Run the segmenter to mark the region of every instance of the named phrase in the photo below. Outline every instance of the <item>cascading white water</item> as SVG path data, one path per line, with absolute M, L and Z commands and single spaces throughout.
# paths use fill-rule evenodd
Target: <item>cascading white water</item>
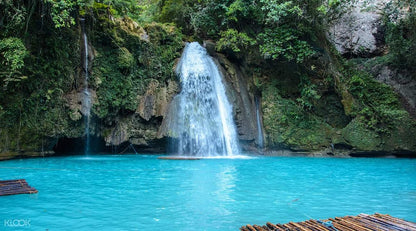
M 85 134 L 86 138 L 85 147 L 85 154 L 89 154 L 90 140 L 90 118 L 92 102 L 91 101 L 91 95 L 88 86 L 89 74 L 88 70 L 89 66 L 88 61 L 89 56 L 88 51 L 88 43 L 87 36 L 85 30 L 85 24 L 83 28 L 84 51 L 84 71 L 85 69 L 84 76 L 85 74 L 84 81 L 84 87 L 82 99 L 82 107 L 81 111 L 85 117 Z
M 260 117 L 260 101 L 258 97 L 255 97 L 256 115 L 257 126 L 258 138 L 257 137 L 258 146 L 259 148 L 263 148 L 264 146 L 263 134 L 262 129 Z
M 181 58 L 176 71 L 180 78 L 182 88 L 180 94 L 176 96 L 180 108 L 176 111 L 175 119 L 176 125 L 171 127 L 171 132 L 175 138 L 175 145 L 177 154 L 182 155 L 206 157 L 215 156 L 229 156 L 236 155 L 240 153 L 236 129 L 232 116 L 232 107 L 227 98 L 221 75 L 216 65 L 205 49 L 197 42 L 187 44 Z

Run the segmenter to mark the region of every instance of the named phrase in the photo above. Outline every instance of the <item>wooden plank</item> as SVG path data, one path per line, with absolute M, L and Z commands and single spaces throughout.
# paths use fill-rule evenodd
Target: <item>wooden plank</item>
M 407 227 L 404 227 L 397 223 L 388 221 L 389 220 L 384 220 L 379 218 L 368 216 L 366 217 L 362 217 L 362 219 L 370 221 L 374 223 L 376 223 L 380 225 L 381 226 L 385 227 L 385 230 L 390 230 L 394 229 L 395 230 L 406 231 L 407 229 Z
M 281 229 L 277 226 L 269 222 L 267 222 L 266 225 L 269 229 L 274 230 L 279 230 Z
M 281 224 L 276 224 L 276 226 L 280 227 L 282 230 L 286 231 L 289 229 L 287 228 Z
M 245 226 L 249 229 L 248 230 L 252 231 L 256 231 L 256 230 L 253 226 L 249 225 Z
M 374 217 L 379 217 L 385 220 L 386 220 L 399 224 L 401 224 L 407 227 L 408 228 L 412 228 L 416 230 L 416 223 L 409 222 L 402 219 L 396 218 L 389 215 L 385 215 L 376 213 L 377 214 L 371 215 Z
M 261 226 L 255 225 L 252 226 L 257 230 L 255 231 L 266 231 L 268 230 L 264 230 Z
M 295 228 L 290 225 L 290 223 L 286 223 L 288 224 L 282 224 L 282 225 L 285 229 L 286 230 L 290 230 L 288 231 L 293 230 L 297 230 Z
M 250 231 L 246 226 L 243 226 L 239 229 L 242 231 Z
M 269 222 L 268 221 L 266 225 L 270 230 L 277 231 L 285 231 L 285 230 L 278 226 Z
M 370 218 L 368 214 L 367 216 L 358 216 L 361 222 L 369 224 L 371 224 L 377 228 L 379 230 L 384 230 L 388 231 L 389 230 L 393 230 L 393 228 L 389 226 L 391 226 L 391 225 L 381 220 L 377 220 L 373 218 Z M 395 227 L 394 230 L 397 230 Z M 399 230 L 401 230 L 400 227 Z
M 262 228 L 266 231 L 274 231 L 274 229 L 270 229 L 267 225 L 263 225 Z
M 377 224 L 369 222 L 367 222 L 361 219 L 357 219 L 356 217 L 344 217 L 343 220 L 348 223 L 352 225 L 357 225 L 355 226 L 361 227 L 362 230 L 369 231 L 388 231 L 381 227 Z
M 346 223 L 340 218 L 337 218 L 333 219 L 328 219 L 333 222 L 334 227 L 339 230 L 348 231 L 361 231 L 360 227 L 351 227 L 350 224 Z
M 369 215 L 365 214 L 361 214 L 357 216 L 350 216 L 331 218 L 327 220 L 324 220 L 324 222 L 331 221 L 333 226 L 334 227 L 327 227 L 315 220 L 309 220 L 301 222 L 290 222 L 286 224 L 277 224 L 275 225 L 269 222 L 265 226 L 261 227 L 256 225 L 250 227 L 254 229 L 252 229 L 248 226 L 242 231 L 261 231 L 265 230 L 290 231 L 335 231 L 335 229 L 339 231 L 388 231 L 395 230 L 399 231 L 416 230 L 416 223 L 411 222 L 400 219 L 386 215 L 379 214 Z
M 306 224 L 315 231 L 331 231 L 331 230 L 317 222 L 316 220 L 309 220 L 304 222 L 306 223 Z
M 25 182 L 26 182 L 25 179 L 18 179 L 14 180 L 2 180 L 1 179 L 0 184 L 7 183 L 5 184 L 10 183 L 15 183 L 20 181 Z
M 28 184 L 25 179 L 18 179 L 16 180 L 6 180 L 0 181 L 0 196 L 14 195 L 19 194 L 29 194 L 38 193 L 38 191 L 34 188 L 28 185 Z
M 299 230 L 304 231 L 314 231 L 304 226 L 299 223 L 290 222 L 290 224 L 291 224 L 299 229 Z

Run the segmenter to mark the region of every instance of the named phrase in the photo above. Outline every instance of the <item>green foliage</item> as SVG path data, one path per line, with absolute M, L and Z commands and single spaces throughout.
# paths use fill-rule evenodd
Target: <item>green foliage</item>
M 134 63 L 135 62 L 134 57 L 127 48 L 123 47 L 118 50 L 118 54 L 117 65 L 123 73 L 128 73 L 132 70 Z
M 138 77 L 131 73 L 123 72 L 125 65 L 119 66 L 119 57 L 114 55 L 120 52 L 125 52 L 118 49 L 112 50 L 114 49 L 99 49 L 94 65 L 94 70 L 95 70 L 93 78 L 100 79 L 97 92 L 99 104 L 94 107 L 94 113 L 100 118 L 107 118 L 110 120 L 121 111 L 127 111 L 125 110 L 134 111 L 136 108 L 137 102 L 136 93 L 139 89 L 134 80 Z
M 108 17 L 112 16 L 121 17 L 127 16 L 138 21 L 150 21 L 153 17 L 154 12 L 156 12 L 158 0 L 103 0 L 99 1 L 91 0 L 42 0 L 46 2 L 49 9 L 49 16 L 56 28 L 69 27 L 75 25 L 77 15 L 84 16 L 88 14 L 89 12 L 97 10 L 105 10 Z
M 191 9 L 193 6 L 193 1 L 189 0 L 165 0 L 161 2 L 159 15 L 158 13 L 158 19 L 162 22 L 172 22 L 174 23 L 185 31 L 189 31 L 191 29 L 190 26 L 191 17 L 190 16 Z
M 77 124 L 72 123 L 68 116 L 64 94 L 70 90 L 74 83 L 74 73 L 79 62 L 78 34 L 68 29 L 61 28 L 58 33 L 54 27 L 48 29 L 48 35 L 40 33 L 36 27 L 29 27 L 28 33 L 32 36 L 26 38 L 24 46 L 21 38 L 9 38 L 1 40 L 2 53 L 5 49 L 10 53 L 3 53 L 5 58 L 2 67 L 17 70 L 21 76 L 29 76 L 25 81 L 17 82 L 9 82 L 7 89 L 0 91 L 0 104 L 4 111 L 0 117 L 0 130 L 4 131 L 2 139 L 10 140 L 0 148 L 14 150 L 40 150 L 45 141 L 51 137 L 57 137 L 65 135 L 70 135 L 71 131 L 77 130 Z M 35 24 L 40 23 L 36 21 L 31 23 Z
M 283 23 L 288 20 L 288 18 L 296 19 L 301 17 L 304 13 L 300 6 L 294 3 L 294 1 L 269 0 L 261 0 L 260 2 L 263 4 L 262 9 L 265 13 L 266 17 L 265 18 L 266 23 L 275 24 L 279 25 Z
M 355 112 L 364 124 L 365 123 L 368 128 L 380 133 L 385 133 L 394 128 L 395 126 L 395 121 L 399 121 L 408 117 L 408 113 L 402 108 L 397 95 L 390 87 L 382 83 L 376 82 L 369 74 L 355 71 L 349 73 L 350 77 L 348 83 L 350 93 L 357 99 L 360 104 L 359 108 L 355 108 Z
M 58 0 L 60 1 L 52 0 L 45 0 L 45 2 L 49 4 L 50 8 L 50 15 L 54 24 L 56 28 L 65 27 L 69 27 L 73 25 L 75 25 L 75 20 L 71 15 L 77 5 L 77 1 L 71 0 Z
M 226 23 L 226 17 L 227 7 L 225 3 L 226 1 L 223 2 L 219 1 L 209 0 L 205 2 L 200 2 L 194 5 L 193 8 L 188 9 L 189 13 L 191 29 L 195 32 L 194 33 L 204 38 L 210 37 L 214 37 L 214 38 L 218 37 L 218 33 L 223 29 L 225 29 Z
M 82 0 L 85 1 L 83 5 L 84 8 L 83 12 L 86 12 L 92 6 L 95 8 L 100 8 L 104 6 L 107 11 L 108 9 L 108 14 L 117 17 L 127 17 L 131 18 L 136 21 L 144 22 L 148 22 L 152 20 L 154 15 L 157 10 L 158 0 L 108 0 L 95 1 L 89 0 Z
M 306 59 L 310 57 L 315 53 L 310 45 L 305 41 L 300 40 L 298 31 L 294 29 L 290 28 L 286 26 L 282 26 L 272 29 L 267 29 L 262 33 L 258 37 L 261 42 L 260 49 L 261 53 L 267 58 L 278 59 L 285 59 L 289 61 L 295 60 L 296 62 L 301 63 Z
M 316 90 L 317 86 L 314 84 L 310 83 L 309 79 L 305 76 L 301 76 L 301 84 L 300 82 L 299 87 L 301 90 L 301 97 L 296 99 L 296 100 L 300 105 L 302 108 L 308 111 L 311 111 L 316 103 L 316 101 L 320 99 L 321 97 L 318 93 L 317 88 Z
M 27 11 L 22 1 L 6 0 L 2 0 L 0 3 L 0 38 L 7 37 L 15 36 L 20 35 L 24 26 L 26 21 Z
M 262 15 L 260 15 L 260 10 L 258 6 L 255 1 L 239 0 L 235 0 L 237 1 L 232 2 L 227 9 L 226 14 L 227 18 L 229 21 L 240 22 L 247 20 L 257 21 L 262 19 L 256 18 L 258 17 L 262 17 Z
M 137 13 L 128 12 L 128 16 L 140 22 L 145 22 L 149 23 L 153 21 L 154 21 L 154 17 L 156 16 L 158 10 L 159 0 L 139 0 L 136 4 L 137 9 Z
M 230 49 L 234 52 L 236 53 L 241 51 L 241 49 L 246 49 L 250 46 L 256 45 L 256 41 L 252 38 L 251 38 L 245 33 L 239 33 L 237 30 L 233 29 L 228 29 L 228 30 L 220 32 L 221 37 L 218 41 L 216 45 L 216 49 L 222 51 L 220 50 L 225 50 Z
M 330 138 L 334 133 L 333 129 L 319 118 L 310 113 L 306 112 L 303 108 L 290 99 L 282 98 L 279 94 L 278 90 L 272 86 L 268 86 L 263 92 L 263 100 L 262 104 L 263 112 L 263 122 L 270 146 L 289 146 L 296 149 L 318 150 L 327 146 L 330 142 Z
M 97 47 L 97 54 L 93 64 L 95 84 L 97 89 L 98 104 L 93 109 L 94 113 L 105 122 L 113 121 L 118 116 L 134 112 L 138 108 L 139 100 L 138 95 L 143 94 L 149 82 L 154 79 L 161 83 L 165 83 L 167 79 L 174 78 L 173 66 L 175 59 L 179 57 L 182 46 L 182 36 L 174 26 L 152 23 L 144 25 L 144 28 L 135 28 L 134 22 L 126 18 L 115 23 L 109 23 L 106 28 L 106 32 L 98 31 L 94 34 L 100 43 Z M 102 21 L 107 19 L 99 17 Z
M 13 71 L 15 71 L 21 69 L 24 65 L 24 59 L 27 54 L 27 51 L 23 43 L 20 38 L 10 37 L 12 38 L 8 38 L 1 40 L 0 41 L 0 52 L 2 60 L 1 59 L 1 64 L 5 66 L 7 66 Z
M 292 1 L 276 0 L 214 0 L 202 1 L 180 0 L 167 0 L 161 2 L 160 20 L 164 22 L 173 22 L 184 30 L 182 31 L 189 35 L 193 34 L 203 38 L 219 39 L 218 50 L 230 50 L 238 53 L 247 44 L 258 44 L 257 48 L 264 57 L 282 61 L 294 61 L 302 63 L 309 59 L 315 52 L 312 48 L 316 35 L 325 32 L 325 26 L 328 22 L 324 19 L 337 12 L 341 12 L 340 8 L 355 0 L 344 1 L 334 0 L 327 2 L 316 0 L 311 1 L 303 0 Z
M 290 1 L 280 0 L 209 0 L 205 1 L 189 0 L 166 0 L 160 2 L 160 14 L 159 19 L 163 22 L 172 22 L 179 26 L 185 34 L 196 36 L 203 39 L 214 39 L 218 40 L 217 50 L 239 52 L 249 44 L 254 47 L 259 51 L 254 53 L 261 54 L 265 57 L 280 61 L 294 61 L 302 63 L 309 59 L 315 52 L 311 47 L 316 41 L 316 35 L 324 34 L 330 20 L 325 20 L 346 11 L 343 7 L 350 7 L 355 0 L 349 0 L 345 1 L 337 0 L 324 1 L 320 0 L 294 0 Z
M 0 65 L 1 63 L 0 72 L 0 77 L 3 81 L 3 88 L 7 88 L 8 82 L 17 82 L 27 77 L 22 75 L 21 70 L 24 66 L 24 60 L 28 53 L 21 39 L 12 37 L 0 40 Z
M 413 54 L 416 49 L 416 1 L 391 1 L 385 9 L 385 22 L 387 26 L 386 41 L 389 46 L 390 63 L 395 67 L 413 70 L 416 70 L 416 56 Z M 407 13 L 403 16 L 400 10 L 405 10 L 407 7 Z

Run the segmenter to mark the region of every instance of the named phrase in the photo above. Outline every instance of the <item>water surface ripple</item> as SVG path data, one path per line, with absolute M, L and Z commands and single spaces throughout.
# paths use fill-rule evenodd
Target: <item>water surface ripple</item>
M 184 160 L 161 160 L 154 156 L 126 155 L 118 156 L 60 157 L 5 161 L 0 162 L 0 180 L 23 178 L 32 186 L 39 190 L 38 195 L 20 195 L 0 197 L 0 222 L 6 219 L 30 219 L 30 228 L 36 230 L 219 230 L 237 230 L 241 226 L 247 224 L 263 224 L 269 221 L 276 223 L 305 220 L 311 218 L 318 219 L 363 213 L 385 213 L 416 222 L 416 159 L 361 159 L 262 157 L 247 159 L 208 159 L 188 161 Z

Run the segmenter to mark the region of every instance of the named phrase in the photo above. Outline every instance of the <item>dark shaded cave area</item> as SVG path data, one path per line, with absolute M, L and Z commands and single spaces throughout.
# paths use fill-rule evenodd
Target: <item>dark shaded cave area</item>
M 53 148 L 54 153 L 59 156 L 69 155 L 108 154 L 112 155 L 127 154 L 164 154 L 167 152 L 166 145 L 166 139 L 162 139 L 153 141 L 147 145 L 136 145 L 129 142 L 124 142 L 118 145 L 107 145 L 104 139 L 100 137 L 91 136 L 88 151 L 87 153 L 86 148 L 86 137 L 74 138 L 60 138 L 56 143 Z

